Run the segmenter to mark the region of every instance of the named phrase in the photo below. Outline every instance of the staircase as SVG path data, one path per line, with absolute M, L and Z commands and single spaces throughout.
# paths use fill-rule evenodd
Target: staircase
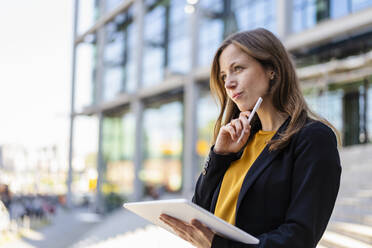
M 340 155 L 342 163 L 342 173 L 340 190 L 334 211 L 327 229 L 320 242 L 317 248 L 372 248 L 372 145 L 360 145 L 352 147 L 340 149 Z

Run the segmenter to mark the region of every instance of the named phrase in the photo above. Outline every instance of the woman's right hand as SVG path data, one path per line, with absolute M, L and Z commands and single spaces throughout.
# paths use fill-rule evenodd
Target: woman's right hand
M 248 118 L 251 112 L 250 111 L 240 112 L 239 118 L 231 120 L 229 123 L 221 127 L 218 134 L 214 148 L 214 152 L 218 154 L 227 155 L 227 154 L 239 152 L 248 140 L 250 133 L 251 127 L 248 122 Z M 244 134 L 241 140 L 237 142 L 242 134 L 244 131 Z

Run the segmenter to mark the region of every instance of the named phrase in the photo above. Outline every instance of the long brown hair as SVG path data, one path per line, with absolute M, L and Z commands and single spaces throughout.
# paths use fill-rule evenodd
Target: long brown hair
M 278 139 L 269 142 L 270 150 L 274 150 L 284 148 L 289 142 L 292 136 L 300 130 L 305 124 L 309 117 L 322 122 L 331 128 L 335 133 L 337 137 L 338 143 L 340 143 L 340 136 L 337 130 L 333 125 L 310 110 L 306 103 L 299 86 L 299 81 L 296 74 L 294 66 L 288 53 L 278 38 L 268 30 L 261 28 L 253 30 L 235 33 L 225 39 L 215 54 L 212 64 L 210 79 L 210 86 L 212 94 L 218 99 L 221 109 L 214 128 L 214 133 L 213 144 L 216 140 L 221 126 L 225 125 L 235 118 L 238 118 L 240 111 L 237 106 L 228 96 L 225 89 L 224 84 L 220 76 L 219 58 L 222 52 L 228 45 L 233 44 L 240 48 L 244 52 L 256 59 L 263 67 L 272 69 L 275 73 L 275 78 L 269 82 L 274 107 L 280 112 L 290 116 L 290 121 L 285 132 L 281 133 Z M 252 129 L 251 136 L 262 126 L 256 113 L 251 123 Z

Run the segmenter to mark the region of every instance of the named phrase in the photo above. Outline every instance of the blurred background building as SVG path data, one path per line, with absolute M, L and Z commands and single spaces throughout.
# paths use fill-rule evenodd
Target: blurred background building
M 366 177 L 371 170 L 367 165 L 371 159 L 371 151 L 372 115 L 371 83 L 372 67 L 372 0 L 186 0 L 76 0 L 75 19 L 75 31 L 73 57 L 71 134 L 70 145 L 70 170 L 68 182 L 69 193 L 90 195 L 100 212 L 110 208 L 107 202 L 123 199 L 139 200 L 149 196 L 155 198 L 164 193 L 175 194 L 190 197 L 196 180 L 209 149 L 214 123 L 218 113 L 218 108 L 209 91 L 209 69 L 214 52 L 225 37 L 233 32 L 263 27 L 275 33 L 283 42 L 293 56 L 306 100 L 312 109 L 335 125 L 342 134 L 343 146 L 341 153 L 345 172 L 350 172 L 343 182 L 349 182 L 349 191 L 345 190 L 345 202 L 356 204 L 347 194 L 357 194 L 351 188 L 362 190 L 369 200 L 372 186 L 352 172 L 353 168 Z
M 30 149 L 20 144 L 4 144 L 0 146 L 0 184 L 9 185 L 13 194 L 23 194 L 27 195 L 31 194 L 56 195 L 64 195 L 66 192 L 66 186 L 67 168 L 62 161 L 67 161 L 61 158 L 61 153 L 56 145 L 46 146 L 35 149 Z

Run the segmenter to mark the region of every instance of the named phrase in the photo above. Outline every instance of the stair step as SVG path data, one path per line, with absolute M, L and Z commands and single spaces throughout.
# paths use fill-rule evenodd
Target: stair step
M 342 210 L 346 211 L 348 210 L 362 212 L 368 212 L 372 214 L 372 198 L 370 199 L 364 198 L 358 197 L 360 198 L 342 197 L 336 203 L 335 211 L 336 210 Z
M 372 189 L 362 189 L 364 190 L 359 190 L 357 193 L 356 197 L 366 198 L 371 199 L 372 195 Z
M 327 248 L 327 247 L 320 244 L 319 245 L 318 244 L 316 248 Z
M 370 244 L 355 239 L 332 231 L 326 231 L 323 236 L 321 242 L 322 245 L 334 248 L 372 248 L 372 245 L 368 245 Z
M 363 217 L 363 223 L 367 223 L 365 224 L 372 226 L 372 215 L 366 215 L 364 216 Z
M 343 212 L 344 213 L 335 212 L 331 219 L 334 222 L 346 222 L 360 224 L 370 226 L 372 226 L 372 215 L 367 215 L 352 213 L 354 214 L 347 214 Z
M 372 244 L 372 227 L 364 225 L 352 223 L 342 222 L 333 222 L 331 226 L 330 225 L 330 229 L 342 234 L 352 237 L 365 242 L 369 244 Z

